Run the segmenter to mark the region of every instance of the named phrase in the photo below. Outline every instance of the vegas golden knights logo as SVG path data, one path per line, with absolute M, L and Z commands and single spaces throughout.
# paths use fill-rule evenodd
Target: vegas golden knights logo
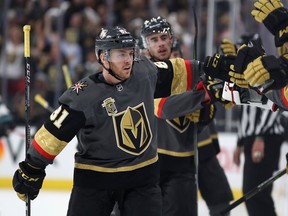
M 186 131 L 189 126 L 191 122 L 191 121 L 184 116 L 182 117 L 176 118 L 172 120 L 167 120 L 166 122 L 180 133 L 182 133 Z
M 152 136 L 150 125 L 147 116 L 144 104 L 142 103 L 136 107 L 129 107 L 124 111 L 120 113 L 113 115 L 114 126 L 116 134 L 117 142 L 118 147 L 124 151 L 134 155 L 139 155 L 147 149 L 151 142 Z

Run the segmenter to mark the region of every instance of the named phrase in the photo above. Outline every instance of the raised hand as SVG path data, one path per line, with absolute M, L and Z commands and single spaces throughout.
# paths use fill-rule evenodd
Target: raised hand
M 282 2 L 279 0 L 258 0 L 258 1 L 254 3 L 255 9 L 253 9 L 251 13 L 255 20 L 259 22 L 264 24 L 267 29 L 275 36 L 275 45 L 278 47 L 282 46 L 284 43 L 288 41 L 288 33 L 286 29 L 287 29 L 288 25 L 288 11 L 285 7 L 284 9 Z
M 207 75 L 215 79 L 216 78 L 225 81 L 229 82 L 230 80 L 229 72 L 230 70 L 230 65 L 234 64 L 234 61 L 236 57 L 233 55 L 221 55 L 217 53 L 212 56 L 207 56 L 205 59 L 203 66 L 203 70 L 205 73 Z

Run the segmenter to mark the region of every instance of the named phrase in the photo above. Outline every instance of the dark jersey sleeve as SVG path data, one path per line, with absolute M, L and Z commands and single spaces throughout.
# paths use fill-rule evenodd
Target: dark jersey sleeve
M 154 62 L 158 70 L 158 77 L 156 89 L 154 94 L 155 98 L 167 97 L 167 96 L 184 92 L 193 89 L 199 81 L 200 73 L 200 63 L 195 60 L 185 60 L 181 58 L 178 58 L 160 62 Z
M 177 94 L 170 96 L 166 98 L 160 98 L 154 99 L 154 114 L 159 118 L 164 119 L 168 119 L 170 120 L 187 114 L 192 113 L 204 107 L 202 103 L 204 99 L 205 95 L 205 91 L 203 90 L 191 90 L 181 94 Z
M 158 69 L 158 77 L 157 84 L 155 92 L 154 108 L 155 114 L 158 118 L 168 119 L 172 119 L 186 114 L 191 113 L 203 107 L 202 104 L 205 94 L 206 93 L 202 90 L 197 91 L 193 89 L 199 79 L 200 66 L 198 61 L 190 61 L 179 58 L 175 58 L 177 59 L 173 59 L 161 62 L 156 62 L 154 63 Z
M 51 114 L 49 118 L 36 133 L 29 149 L 27 159 L 34 165 L 40 167 L 44 167 L 49 164 L 52 164 L 54 159 L 65 147 L 74 137 L 80 129 L 85 123 L 85 117 L 82 112 L 73 110 L 68 106 L 63 104 Z
M 281 89 L 274 90 L 268 91 L 265 95 L 272 101 L 282 110 L 288 111 L 288 85 L 287 85 Z

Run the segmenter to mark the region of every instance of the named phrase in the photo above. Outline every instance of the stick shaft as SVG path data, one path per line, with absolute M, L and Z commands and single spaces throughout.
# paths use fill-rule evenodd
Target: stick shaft
M 34 100 L 44 108 L 50 112 L 51 113 L 55 110 L 49 105 L 48 101 L 43 98 L 40 94 L 36 94 L 34 98 Z
M 72 86 L 72 82 L 71 77 L 69 72 L 68 67 L 67 65 L 63 65 L 62 67 L 64 78 L 66 83 L 66 87 L 69 88 Z
M 24 47 L 25 67 L 25 112 L 26 116 L 25 129 L 25 136 L 26 140 L 25 151 L 25 156 L 27 156 L 27 152 L 31 142 L 30 123 L 30 83 L 31 79 L 30 74 L 31 70 L 30 59 L 30 32 L 31 28 L 30 25 L 26 25 L 23 27 L 24 37 Z M 31 214 L 31 204 L 30 199 L 27 194 L 26 197 L 26 216 L 30 216 Z
M 251 190 L 247 193 L 245 194 L 240 198 L 231 204 L 225 209 L 220 212 L 220 214 L 224 216 L 233 209 L 242 203 L 246 201 L 254 196 L 271 184 L 285 174 L 286 174 L 286 168 L 278 172 L 273 176 L 268 179 L 262 183 L 258 185 L 258 186 Z

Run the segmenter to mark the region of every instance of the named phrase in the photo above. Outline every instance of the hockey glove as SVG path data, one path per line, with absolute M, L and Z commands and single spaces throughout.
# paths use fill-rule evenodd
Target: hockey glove
M 248 45 L 244 44 L 238 49 L 236 58 L 234 63 L 235 64 L 230 66 L 229 77 L 230 75 L 230 81 L 234 83 L 238 86 L 242 88 L 248 88 L 249 84 L 248 83 L 244 78 L 244 77 L 243 73 L 249 63 L 260 56 L 265 54 L 264 50 L 261 48 L 257 46 L 255 46 L 250 42 Z
M 247 69 L 244 72 L 244 78 L 248 81 L 251 86 L 259 88 L 263 93 L 267 92 L 271 89 L 280 89 L 285 86 L 287 85 L 288 77 L 288 60 L 283 56 L 282 56 L 278 59 L 274 56 L 270 55 L 268 56 L 261 56 L 248 65 Z
M 239 73 L 235 72 L 234 67 L 234 65 L 231 65 L 230 68 L 231 69 L 229 73 L 230 77 L 231 75 L 230 80 L 231 82 L 236 84 L 238 86 L 242 88 L 247 88 L 249 87 L 249 83 L 244 79 L 244 75 L 241 73 Z
M 228 101 L 222 98 L 222 94 L 224 86 L 224 82 L 222 81 L 211 80 L 207 81 L 200 81 L 197 86 L 196 89 L 196 90 L 200 89 L 204 89 L 209 96 L 210 98 L 210 104 L 212 103 L 219 102 L 224 105 L 225 108 L 229 108 L 234 105 L 233 104 L 231 101 Z
M 246 68 L 248 64 L 260 56 L 264 55 L 265 53 L 264 49 L 262 47 L 254 46 L 254 44 L 252 43 L 248 43 L 248 45 L 244 44 L 237 50 L 237 56 L 235 60 L 234 67 L 235 71 L 239 73 L 243 73 Z
M 282 2 L 279 0 L 258 0 L 258 1 L 254 3 L 255 8 L 251 13 L 255 20 L 261 23 L 263 22 L 266 28 L 275 36 L 274 41 L 275 39 L 275 44 L 277 47 L 281 46 L 286 42 L 288 41 L 288 33 L 286 29 L 288 28 L 288 11 L 285 7 L 284 9 Z
M 229 72 L 231 63 L 232 64 L 234 64 L 235 56 L 231 55 L 221 55 L 217 53 L 212 56 L 207 56 L 205 59 L 203 67 L 203 72 L 204 70 L 205 74 L 213 78 L 217 78 L 222 80 L 224 81 L 228 81 L 228 83 L 230 79 Z
M 220 47 L 221 50 L 224 55 L 236 55 L 237 53 L 237 48 L 236 46 L 231 40 L 227 39 L 224 38 L 221 42 Z
M 41 189 L 43 181 L 45 177 L 45 170 L 38 168 L 36 168 L 27 163 L 28 162 L 22 161 L 24 162 L 19 163 L 19 167 L 14 174 L 13 179 L 13 187 L 15 191 L 16 191 L 18 196 L 21 200 L 26 201 L 27 195 L 32 200 L 34 200 L 37 196 L 39 194 L 39 190 Z
M 216 107 L 212 104 L 208 105 L 203 105 L 205 106 L 201 109 L 194 112 L 190 114 L 187 114 L 186 117 L 187 118 L 194 123 L 197 123 L 202 125 L 206 125 L 210 123 L 214 118 L 215 117 Z
M 279 56 L 284 55 L 284 54 L 288 53 L 288 48 L 285 43 L 284 45 L 283 43 L 283 45 L 277 48 L 277 52 Z

